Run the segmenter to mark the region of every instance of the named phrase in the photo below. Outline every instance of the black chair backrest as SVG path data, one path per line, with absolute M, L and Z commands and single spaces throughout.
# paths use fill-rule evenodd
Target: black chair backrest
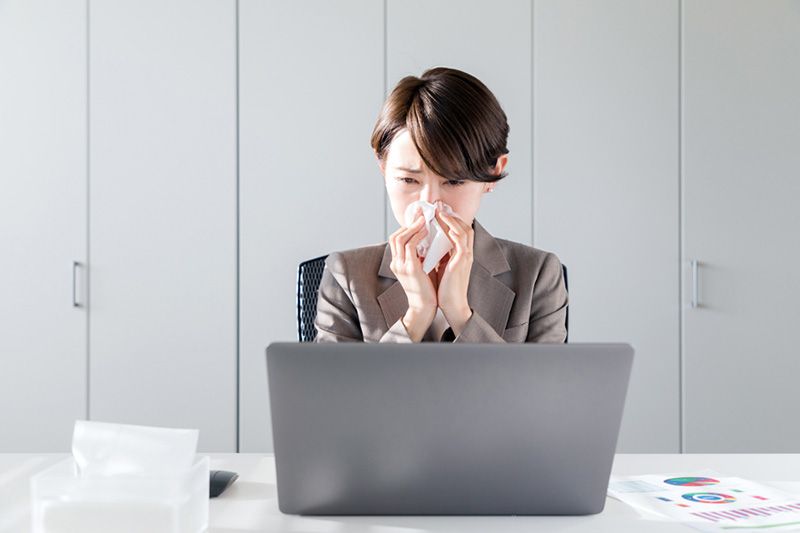
M 313 342 L 317 333 L 314 323 L 317 308 L 318 292 L 327 255 L 319 257 L 302 262 L 298 267 L 297 276 L 297 311 L 298 341 L 303 342 Z M 562 265 L 565 286 L 568 290 L 567 267 Z M 568 338 L 569 309 L 567 305 L 565 325 L 567 332 L 566 343 Z
M 318 290 L 321 280 L 327 255 L 301 262 L 297 272 L 297 311 L 298 341 L 303 342 L 313 342 L 317 333 L 314 323 L 317 308 Z

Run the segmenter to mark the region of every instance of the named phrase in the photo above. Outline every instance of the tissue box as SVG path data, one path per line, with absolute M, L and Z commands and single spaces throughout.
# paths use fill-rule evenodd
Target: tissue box
M 31 480 L 31 492 L 33 533 L 196 533 L 204 531 L 208 525 L 209 493 L 209 458 L 205 456 L 197 459 L 184 476 L 169 478 L 120 476 L 89 478 L 78 477 L 74 459 L 70 457 L 33 476 Z

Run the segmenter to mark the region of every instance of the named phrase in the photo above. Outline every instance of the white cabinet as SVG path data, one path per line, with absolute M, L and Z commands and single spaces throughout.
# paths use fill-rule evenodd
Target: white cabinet
M 237 375 L 236 198 L 236 5 L 234 1 L 104 2 L 34 0 L 0 2 L 0 177 L 0 245 L 2 249 L 0 319 L 2 451 L 62 452 L 69 450 L 74 420 L 86 418 L 124 423 L 199 428 L 201 451 L 236 451 Z
M 370 0 L 314 2 L 266 2 L 259 0 L 241 0 L 239 5 L 240 125 L 240 287 L 240 431 L 242 452 L 272 451 L 265 350 L 270 341 L 296 341 L 296 268 L 300 261 L 335 251 L 380 242 L 384 239 L 384 185 L 368 141 L 384 97 L 383 42 L 383 3 Z
M 797 334 L 799 321 L 800 280 L 798 276 L 800 219 L 798 208 L 800 190 L 800 3 L 796 1 L 724 1 L 687 2 L 684 8 L 683 129 L 684 177 L 684 268 L 683 272 L 686 448 L 687 452 L 796 452 L 800 447 L 798 416 L 797 380 L 800 375 Z M 697 261 L 696 295 L 691 263 Z
M 86 221 L 87 170 L 86 165 L 86 0 L 7 0 L 0 3 L 0 255 L 0 452 L 63 452 L 69 448 L 73 420 L 86 417 L 87 408 Z
M 237 371 L 236 1 L 202 0 L 93 1 L 90 14 L 89 212 L 90 244 L 90 417 L 95 420 L 161 426 L 199 428 L 201 451 L 236 451 Z
M 201 429 L 200 450 L 258 452 L 272 450 L 265 357 L 269 342 L 296 339 L 295 274 L 298 262 L 337 250 L 381 242 L 396 228 L 369 140 L 384 98 L 401 78 L 439 65 L 462 69 L 485 81 L 507 113 L 511 129 L 509 175 L 483 203 L 479 218 L 493 234 L 555 252 L 570 269 L 570 341 L 629 341 L 637 351 L 619 444 L 622 452 L 786 452 L 800 446 L 793 393 L 800 366 L 792 334 L 800 318 L 797 238 L 800 158 L 800 12 L 797 1 L 695 0 L 521 1 L 340 0 L 314 3 L 249 0 L 29 0 L 0 0 L 0 382 L 1 451 L 67 451 L 75 418 Z

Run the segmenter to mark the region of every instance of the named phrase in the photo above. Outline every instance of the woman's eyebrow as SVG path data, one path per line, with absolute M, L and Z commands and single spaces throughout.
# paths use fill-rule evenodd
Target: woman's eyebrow
M 403 167 L 394 167 L 398 170 L 414 173 L 422 173 L 422 169 L 415 169 Z

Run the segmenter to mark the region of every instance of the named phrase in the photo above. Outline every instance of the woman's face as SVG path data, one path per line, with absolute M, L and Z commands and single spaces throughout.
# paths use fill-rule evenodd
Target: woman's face
M 385 160 L 379 162 L 394 215 L 400 226 L 405 226 L 404 214 L 407 206 L 420 199 L 433 204 L 440 200 L 451 207 L 467 224 L 471 225 L 478 210 L 482 195 L 495 188 L 498 183 L 484 183 L 468 180 L 454 180 L 434 174 L 423 162 L 412 140 L 409 131 L 404 129 L 396 135 L 389 147 Z M 499 174 L 507 164 L 508 155 L 502 155 L 498 160 L 494 174 Z

